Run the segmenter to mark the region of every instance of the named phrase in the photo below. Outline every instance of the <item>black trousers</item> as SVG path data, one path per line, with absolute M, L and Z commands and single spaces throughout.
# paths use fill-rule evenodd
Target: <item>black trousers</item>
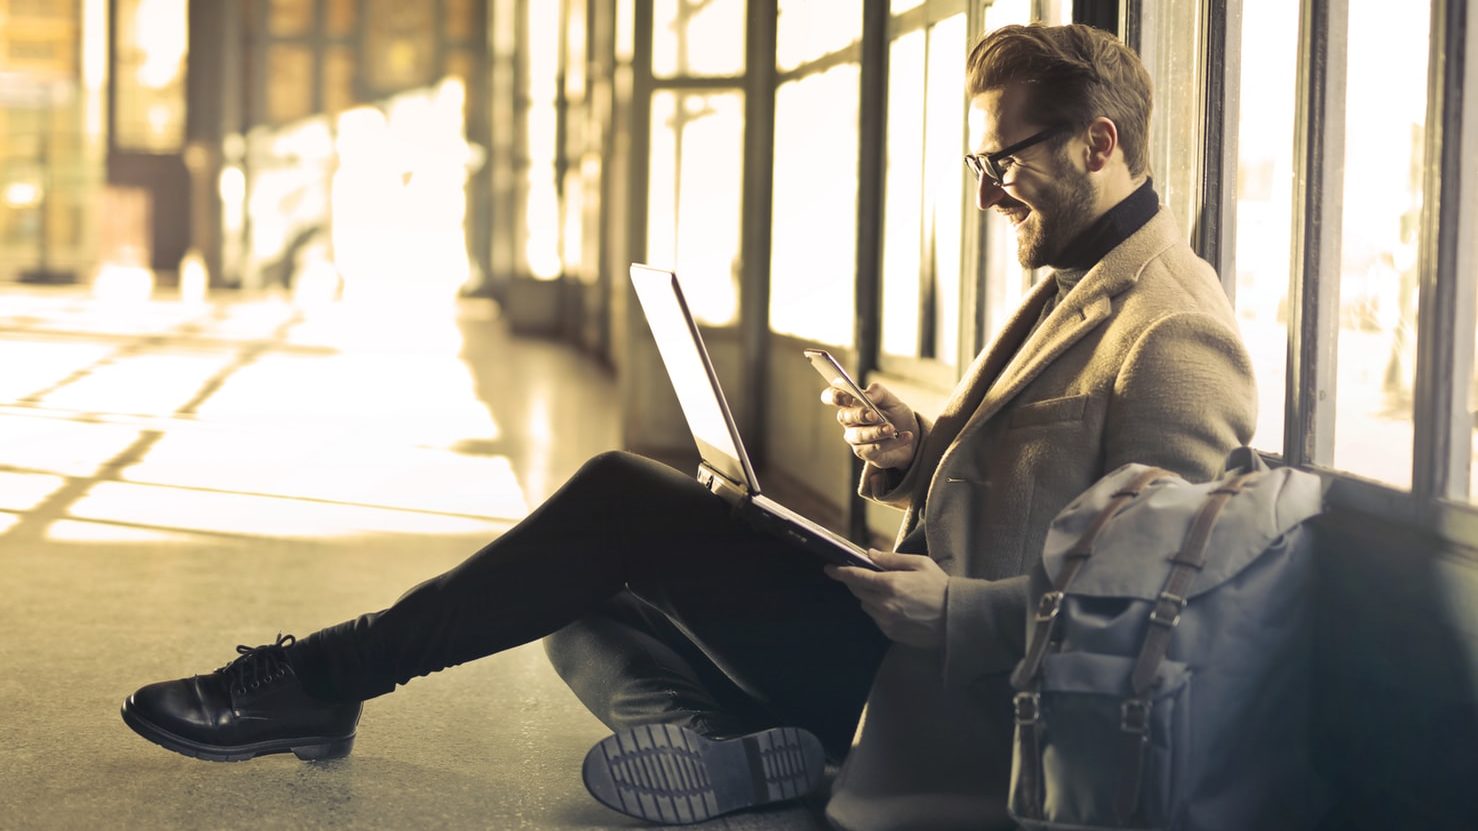
M 810 729 L 838 757 L 848 744 L 887 641 L 846 588 L 826 577 L 816 556 L 748 526 L 690 476 L 633 454 L 614 452 L 596 456 L 526 519 L 456 567 L 411 589 L 390 607 L 314 633 L 292 647 L 292 660 L 309 691 L 337 700 L 362 700 L 386 693 L 414 678 L 544 637 L 554 667 L 592 711 L 613 730 L 646 723 L 679 723 L 709 734 L 733 734 L 784 724 Z

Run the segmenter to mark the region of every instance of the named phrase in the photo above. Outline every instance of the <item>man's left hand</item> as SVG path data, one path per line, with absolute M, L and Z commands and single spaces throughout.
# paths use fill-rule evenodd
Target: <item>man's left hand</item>
M 942 647 L 944 636 L 944 611 L 948 576 L 928 555 L 906 554 L 873 550 L 868 553 L 884 571 L 878 572 L 859 567 L 829 565 L 824 568 L 828 576 L 843 583 L 860 600 L 863 610 L 872 617 L 886 636 L 896 642 L 924 649 L 936 650 Z

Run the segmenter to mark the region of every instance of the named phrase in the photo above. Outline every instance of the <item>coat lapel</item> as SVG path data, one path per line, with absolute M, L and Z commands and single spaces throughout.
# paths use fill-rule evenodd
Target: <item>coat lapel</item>
M 1078 285 L 1022 343 L 1049 295 L 1057 289 L 1053 280 L 1044 280 L 1035 287 L 1000 337 L 973 367 L 971 374 L 941 415 L 963 418 L 963 424 L 952 421 L 947 440 L 932 459 L 941 461 L 958 438 L 996 415 L 1050 364 L 1110 316 L 1114 297 L 1135 284 L 1144 265 L 1179 239 L 1172 217 L 1162 208 L 1147 224 L 1104 257 L 1082 279 Z
M 1015 353 L 1040 315 L 1043 304 L 1057 289 L 1053 280 L 1044 280 L 1031 288 L 1011 318 L 990 345 L 977 356 L 935 420 L 915 465 L 924 464 L 928 470 L 937 470 L 937 464 L 979 407 L 983 397 Z
M 1089 285 L 1089 273 L 1082 284 L 1054 309 L 1038 329 L 1028 338 L 987 391 L 971 419 L 971 423 L 986 421 L 997 413 L 1059 356 L 1109 316 L 1112 296 L 1127 287 L 1132 280 L 1114 280 L 1110 286 L 1101 280 Z

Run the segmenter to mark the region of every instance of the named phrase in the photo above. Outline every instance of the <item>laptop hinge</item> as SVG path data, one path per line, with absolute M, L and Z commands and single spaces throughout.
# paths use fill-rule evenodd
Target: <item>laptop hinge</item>
M 746 489 L 737 485 L 707 465 L 700 463 L 697 474 L 698 481 L 709 490 L 732 504 L 747 498 L 748 494 Z

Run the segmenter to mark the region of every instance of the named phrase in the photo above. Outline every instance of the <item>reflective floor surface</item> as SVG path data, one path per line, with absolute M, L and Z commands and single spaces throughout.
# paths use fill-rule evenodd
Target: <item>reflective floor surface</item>
M 117 716 L 123 697 L 143 683 L 212 670 L 235 656 L 234 645 L 268 643 L 280 632 L 304 633 L 386 605 L 415 582 L 443 571 L 515 522 L 595 452 L 616 446 L 619 430 L 611 375 L 564 346 L 510 337 L 490 302 L 297 305 L 274 298 L 203 301 L 100 299 L 80 288 L 0 287 L 0 707 L 0 828 L 600 828 L 638 825 L 590 801 L 579 782 L 579 761 L 604 731 L 555 677 L 537 643 L 435 675 L 367 703 L 354 753 L 343 761 L 309 764 L 284 755 L 216 765 L 169 753 L 136 737 Z M 715 828 L 820 828 L 812 805 L 712 821 Z

